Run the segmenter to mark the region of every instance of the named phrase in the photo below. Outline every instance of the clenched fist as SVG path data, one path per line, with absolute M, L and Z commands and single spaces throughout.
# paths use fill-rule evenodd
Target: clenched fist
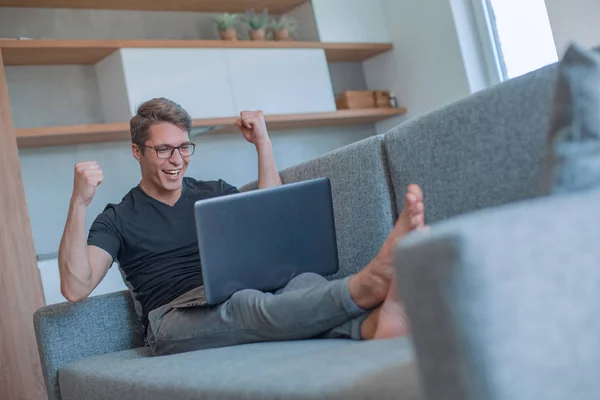
M 240 118 L 237 119 L 235 124 L 247 141 L 255 145 L 259 145 L 260 143 L 269 139 L 264 116 L 263 111 L 244 111 L 240 113 Z
M 93 161 L 82 162 L 75 165 L 74 179 L 73 200 L 76 201 L 80 201 L 87 206 L 90 204 L 96 192 L 96 188 L 103 182 L 103 173 L 97 162 Z

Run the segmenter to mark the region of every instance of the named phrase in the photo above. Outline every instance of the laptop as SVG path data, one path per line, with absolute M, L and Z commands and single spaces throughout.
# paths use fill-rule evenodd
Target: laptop
M 207 302 L 211 305 L 219 304 L 227 300 L 234 292 L 245 289 L 254 289 L 269 293 L 283 287 L 292 279 L 302 273 L 311 272 L 326 276 L 339 271 L 338 254 L 330 182 L 328 178 L 320 178 L 276 187 L 197 201 L 194 206 L 199 250 Z

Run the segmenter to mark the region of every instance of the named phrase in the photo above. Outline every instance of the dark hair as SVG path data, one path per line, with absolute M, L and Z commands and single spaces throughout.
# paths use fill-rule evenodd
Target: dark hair
M 178 104 L 170 100 L 161 97 L 152 99 L 143 103 L 138 107 L 136 115 L 130 121 L 130 130 L 132 143 L 140 145 L 144 145 L 148 139 L 150 127 L 154 124 L 162 122 L 167 122 L 177 126 L 188 133 L 192 130 L 192 120 L 189 114 Z M 140 149 L 143 151 L 143 147 Z

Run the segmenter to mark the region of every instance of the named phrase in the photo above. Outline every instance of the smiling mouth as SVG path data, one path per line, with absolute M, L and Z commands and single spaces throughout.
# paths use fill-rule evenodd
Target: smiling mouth
M 173 169 L 169 170 L 162 170 L 165 174 L 171 176 L 175 177 L 179 175 L 181 173 L 181 169 Z

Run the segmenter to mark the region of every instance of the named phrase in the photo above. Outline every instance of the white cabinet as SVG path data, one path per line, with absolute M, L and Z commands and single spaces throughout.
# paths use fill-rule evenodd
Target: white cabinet
M 390 38 L 386 23 L 385 12 L 381 0 L 311 0 L 320 41 L 327 42 L 353 42 L 357 43 L 382 42 L 390 42 Z
M 165 97 L 178 103 L 188 111 L 193 118 L 221 117 L 235 114 L 224 50 L 220 49 L 124 49 L 99 63 L 96 68 L 105 115 L 107 122 L 126 121 L 134 115 L 138 106 L 145 101 L 155 97 Z M 122 118 L 125 111 L 127 118 Z
M 234 100 L 237 110 L 261 110 L 266 114 L 291 114 L 336 111 L 336 106 L 327 61 L 323 49 L 233 49 L 227 51 L 227 57 Z
M 119 122 L 128 121 L 141 103 L 155 97 L 165 97 L 180 104 L 195 118 L 228 117 L 238 115 L 241 110 L 262 110 L 268 114 L 288 114 L 335 111 L 336 107 L 325 51 L 321 49 L 172 49 L 141 48 L 120 50 L 96 65 L 100 94 L 106 122 Z

